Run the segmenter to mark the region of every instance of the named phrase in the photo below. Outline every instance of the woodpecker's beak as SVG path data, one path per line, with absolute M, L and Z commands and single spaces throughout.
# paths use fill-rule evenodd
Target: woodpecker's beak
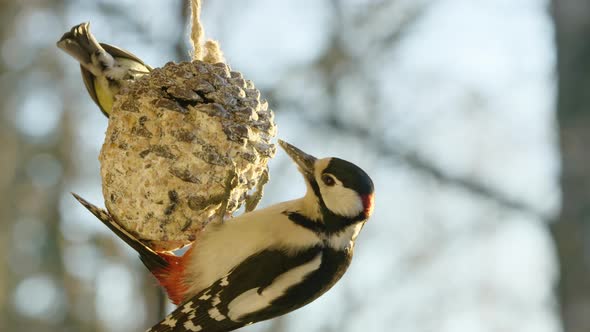
M 279 139 L 278 141 L 280 145 L 296 164 L 297 164 L 300 171 L 306 178 L 310 179 L 314 179 L 314 165 L 317 158 L 308 154 L 307 154 L 294 146 L 286 142 Z

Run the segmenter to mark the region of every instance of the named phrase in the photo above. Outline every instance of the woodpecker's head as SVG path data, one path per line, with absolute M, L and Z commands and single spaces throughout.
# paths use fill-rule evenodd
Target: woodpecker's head
M 281 146 L 298 166 L 308 185 L 317 199 L 321 209 L 327 209 L 329 213 L 339 217 L 361 221 L 369 218 L 372 212 L 374 204 L 374 187 L 371 178 L 359 167 L 347 161 L 335 157 L 318 159 L 283 141 L 279 140 Z

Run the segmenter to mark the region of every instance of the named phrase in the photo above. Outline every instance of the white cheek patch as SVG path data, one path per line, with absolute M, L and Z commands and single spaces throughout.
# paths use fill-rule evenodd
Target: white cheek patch
M 320 189 L 324 202 L 329 210 L 338 215 L 346 217 L 354 217 L 360 214 L 364 209 L 363 203 L 360 197 L 354 190 L 344 187 L 339 183 L 332 187 L 323 187 Z
M 259 294 L 259 288 L 253 288 L 243 293 L 230 302 L 228 306 L 228 315 L 231 320 L 235 321 L 239 321 L 241 317 L 258 311 L 265 308 L 269 307 L 272 302 L 282 296 L 286 290 L 304 280 L 306 276 L 320 267 L 322 260 L 322 254 L 320 253 L 315 258 L 308 262 L 284 273 L 275 278 L 271 284 L 265 288 L 261 294 Z

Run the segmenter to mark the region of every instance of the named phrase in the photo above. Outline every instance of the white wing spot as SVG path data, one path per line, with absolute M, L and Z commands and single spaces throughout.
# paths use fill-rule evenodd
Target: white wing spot
M 173 328 L 174 327 L 176 326 L 177 322 L 177 320 L 173 318 L 170 315 L 166 317 L 164 321 L 162 321 L 161 325 L 166 325 Z
M 218 293 L 218 295 L 214 297 L 211 303 L 212 306 L 215 307 L 219 304 L 221 303 L 221 301 L 219 295 Z
M 213 319 L 217 321 L 221 321 L 227 318 L 222 314 L 220 312 L 217 308 L 214 307 L 208 311 L 209 316 Z
M 199 300 L 202 300 L 205 301 L 207 300 L 212 297 L 207 293 L 210 291 L 208 291 L 206 292 L 200 297 L 199 296 Z
M 202 330 L 202 329 L 201 325 L 194 325 L 194 324 L 191 319 L 188 321 L 184 323 L 184 328 L 188 330 L 186 331 L 190 331 L 197 332 Z
M 182 313 L 189 313 L 195 311 L 196 308 L 192 308 L 193 301 L 189 301 L 183 306 Z
M 227 276 L 223 278 L 220 283 L 220 286 L 224 286 L 222 287 L 229 285 L 228 278 L 228 276 Z
M 270 285 L 265 288 L 261 294 L 258 293 L 259 288 L 254 288 L 246 291 L 235 298 L 228 304 L 228 315 L 231 320 L 235 321 L 239 321 L 241 317 L 268 307 L 276 299 L 282 296 L 286 290 L 302 281 L 306 276 L 319 268 L 322 261 L 322 254 L 320 253 L 312 260 L 302 265 L 296 267 L 276 277 Z

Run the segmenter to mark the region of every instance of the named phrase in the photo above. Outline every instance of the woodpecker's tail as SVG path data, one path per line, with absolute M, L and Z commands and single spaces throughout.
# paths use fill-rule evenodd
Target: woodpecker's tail
M 70 31 L 65 33 L 57 43 L 58 47 L 76 59 L 85 68 L 97 76 L 102 68 L 98 68 L 92 61 L 92 55 L 95 55 L 99 59 L 105 61 L 113 61 L 112 58 L 98 42 L 90 32 L 90 24 L 86 22 L 73 27 Z M 100 59 L 107 56 L 110 59 Z
M 157 252 L 148 247 L 143 243 L 123 228 L 107 211 L 96 206 L 88 202 L 76 194 L 72 193 L 75 198 L 113 232 L 135 250 L 139 253 L 141 260 L 144 264 L 157 279 L 161 286 L 165 288 L 170 299 L 176 304 L 181 303 L 184 299 L 187 287 L 183 283 L 184 268 L 183 259 L 188 257 L 189 251 L 183 256 L 177 256 L 173 254 L 165 252 Z

